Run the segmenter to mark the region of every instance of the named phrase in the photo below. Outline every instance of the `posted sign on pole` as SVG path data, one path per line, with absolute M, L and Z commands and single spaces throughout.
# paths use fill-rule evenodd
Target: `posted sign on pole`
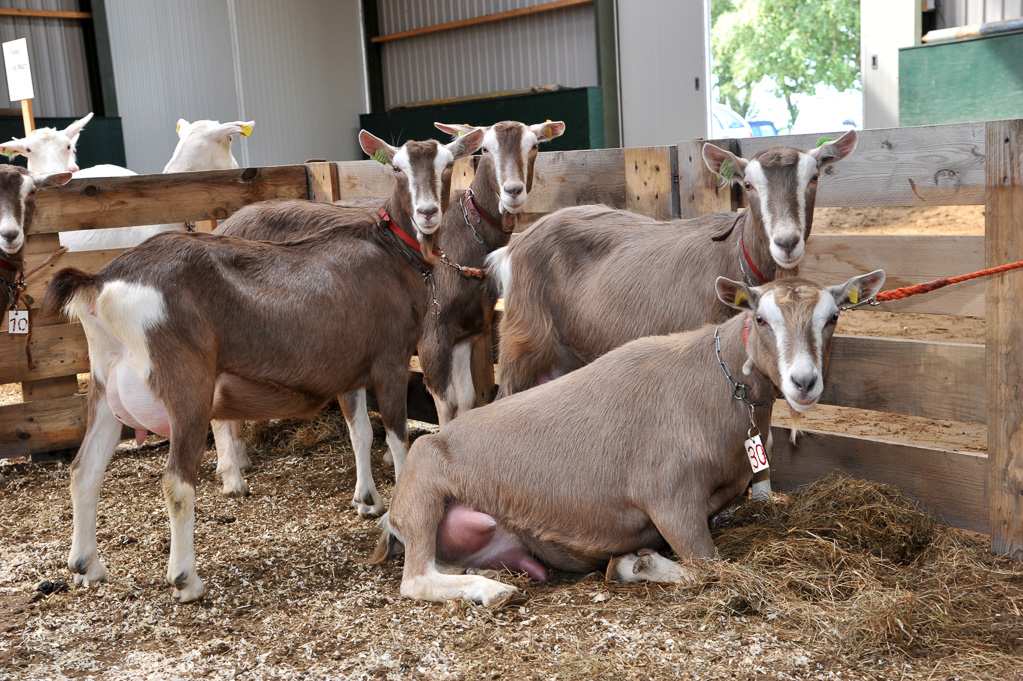
M 21 101 L 26 134 L 27 135 L 34 130 L 34 120 L 31 101 L 34 97 L 34 90 L 32 81 L 27 42 L 26 38 L 22 38 L 2 43 L 3 53 L 10 97 L 11 101 Z

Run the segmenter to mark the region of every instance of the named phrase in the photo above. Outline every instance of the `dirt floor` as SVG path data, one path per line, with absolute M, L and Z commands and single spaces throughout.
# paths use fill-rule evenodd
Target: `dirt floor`
M 377 567 L 365 564 L 379 531 L 350 507 L 356 473 L 348 439 L 336 408 L 311 423 L 281 423 L 252 428 L 251 497 L 222 498 L 211 449 L 202 468 L 196 502 L 196 554 L 208 594 L 200 604 L 177 605 L 164 581 L 170 534 L 160 481 L 167 448 L 154 436 L 143 448 L 122 444 L 108 469 L 100 505 L 99 542 L 112 582 L 43 595 L 37 586 L 69 580 L 66 562 L 72 528 L 67 464 L 33 465 L 22 459 L 0 461 L 0 679 L 593 679 L 1023 679 L 1023 563 L 990 555 L 984 536 L 934 525 L 904 498 L 879 486 L 840 481 L 783 499 L 772 508 L 748 504 L 714 530 L 722 560 L 702 565 L 700 583 L 688 587 L 606 584 L 602 575 L 554 575 L 544 584 L 504 574 L 530 597 L 526 605 L 489 609 L 460 603 L 418 604 L 399 596 L 401 561 Z M 818 209 L 814 232 L 983 233 L 982 208 L 939 208 L 929 217 L 897 209 L 859 211 Z M 983 343 L 983 320 L 864 311 L 844 314 L 839 332 Z M 985 452 L 984 426 L 888 417 L 886 439 L 929 437 L 953 449 Z M 803 427 L 863 432 L 862 412 L 821 407 Z M 378 460 L 385 447 L 377 434 L 375 475 L 386 504 L 394 472 Z M 0 386 L 0 404 L 21 399 L 15 386 Z M 430 431 L 421 423 L 413 435 Z

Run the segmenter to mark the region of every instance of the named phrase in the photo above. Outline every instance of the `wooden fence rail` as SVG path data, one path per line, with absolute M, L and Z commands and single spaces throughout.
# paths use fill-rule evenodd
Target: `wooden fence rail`
M 809 432 L 796 447 L 788 444 L 786 429 L 775 428 L 774 481 L 785 490 L 836 470 L 897 485 L 947 523 L 991 534 L 994 549 L 1023 557 L 1023 403 L 1018 396 L 1023 353 L 1023 316 L 1017 315 L 1023 279 L 1011 274 L 885 305 L 885 310 L 985 317 L 987 346 L 846 336 L 837 337 L 824 404 L 988 425 L 988 454 L 893 443 L 833 433 Z M 986 236 L 814 235 L 800 271 L 811 279 L 836 282 L 881 266 L 889 273 L 887 287 L 900 286 L 1023 259 L 1023 120 L 863 131 L 855 154 L 827 169 L 818 193 L 818 207 L 985 205 Z M 361 161 L 171 175 L 77 181 L 40 198 L 35 228 L 26 248 L 30 267 L 55 249 L 56 230 L 225 218 L 245 204 L 271 198 L 308 198 L 323 202 L 389 195 L 392 181 L 375 161 Z M 741 207 L 741 196 L 709 174 L 700 157 L 701 140 L 666 147 L 540 153 L 524 227 L 540 216 L 568 204 L 603 203 L 667 219 Z M 0 383 L 22 382 L 25 402 L 0 407 L 0 456 L 34 454 L 76 446 L 84 430 L 84 396 L 75 395 L 75 375 L 89 368 L 81 327 L 54 320 L 35 328 L 32 344 L 37 368 L 27 370 L 21 337 L 0 336 Z M 118 251 L 64 255 L 30 282 L 28 294 L 37 300 L 51 273 L 68 264 L 95 271 Z M 819 135 L 716 141 L 747 157 L 771 143 L 813 147 Z M 453 186 L 464 187 L 472 180 L 474 161 L 466 158 L 457 165 Z M 479 365 L 484 382 L 492 373 L 488 343 L 481 346 Z M 415 412 L 432 411 L 421 388 L 409 397 Z

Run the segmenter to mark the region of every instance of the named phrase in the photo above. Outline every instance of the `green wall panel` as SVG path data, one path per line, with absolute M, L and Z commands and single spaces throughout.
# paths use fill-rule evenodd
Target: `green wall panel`
M 547 120 L 560 120 L 565 122 L 566 130 L 563 136 L 543 145 L 543 151 L 605 148 L 602 92 L 600 87 L 586 87 L 554 91 L 491 98 L 440 105 L 396 109 L 382 113 L 360 115 L 360 125 L 373 134 L 395 145 L 401 144 L 410 139 L 445 138 L 443 134 L 433 126 L 433 122 L 488 125 L 504 120 L 515 120 L 528 124 L 541 123 Z
M 899 50 L 899 101 L 900 125 L 905 126 L 1023 118 L 1023 32 L 1012 32 L 944 43 L 904 48 Z

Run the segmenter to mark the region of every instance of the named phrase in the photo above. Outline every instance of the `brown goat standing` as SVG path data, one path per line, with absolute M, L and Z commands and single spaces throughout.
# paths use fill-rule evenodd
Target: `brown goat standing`
M 123 424 L 171 436 L 163 484 L 172 528 L 167 578 L 179 602 L 201 599 L 205 588 L 197 573 L 193 546 L 195 488 L 210 419 L 257 419 L 309 417 L 334 396 L 375 384 L 385 425 L 396 434 L 404 433 L 408 366 L 430 298 L 424 275 L 447 192 L 454 159 L 478 149 L 483 135 L 466 136 L 446 146 L 433 142 L 409 142 L 397 149 L 364 132 L 359 136 L 366 152 L 391 165 L 399 178 L 390 208 L 394 210 L 391 225 L 329 228 L 304 239 L 279 245 L 227 236 L 170 232 L 153 237 L 110 262 L 94 276 L 69 267 L 58 272 L 45 291 L 44 313 L 63 311 L 84 324 L 92 367 L 86 435 L 71 469 L 74 532 L 68 563 L 77 584 L 108 578 L 96 546 L 96 509 L 102 478 Z M 250 210 L 272 212 L 282 221 L 308 219 L 305 202 L 267 202 Z M 395 458 L 396 469 L 403 463 L 404 449 Z

